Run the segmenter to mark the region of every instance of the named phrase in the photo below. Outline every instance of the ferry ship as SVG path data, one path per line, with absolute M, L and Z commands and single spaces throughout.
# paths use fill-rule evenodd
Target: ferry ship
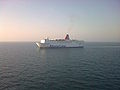
M 53 40 L 47 39 L 49 38 L 39 41 L 41 42 L 36 42 L 36 45 L 40 48 L 83 48 L 84 46 L 84 42 L 82 39 L 81 41 L 75 40 L 71 40 L 68 34 L 67 34 L 64 39 L 57 39 Z

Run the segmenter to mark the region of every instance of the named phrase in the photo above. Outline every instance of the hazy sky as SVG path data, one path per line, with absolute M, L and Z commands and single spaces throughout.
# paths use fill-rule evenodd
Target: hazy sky
M 53 39 L 54 38 L 63 38 L 67 32 L 68 33 L 70 34 L 71 38 L 81 40 L 81 39 L 87 41 L 106 41 L 110 42 L 115 41 L 120 41 L 120 0 L 0 0 L 0 41 L 38 41 L 41 39 L 48 37 Z

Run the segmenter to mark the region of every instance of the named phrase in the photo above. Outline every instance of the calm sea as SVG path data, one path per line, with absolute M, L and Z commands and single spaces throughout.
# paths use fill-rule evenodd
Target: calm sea
M 40 49 L 34 44 L 36 43 L 0 43 L 0 90 L 120 90 L 120 44 L 106 43 L 86 43 L 85 48 L 80 48 L 48 49 Z

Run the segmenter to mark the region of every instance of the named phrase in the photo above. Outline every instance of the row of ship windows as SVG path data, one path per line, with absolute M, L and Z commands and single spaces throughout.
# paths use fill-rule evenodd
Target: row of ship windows
M 67 47 L 64 45 L 50 45 L 50 47 Z

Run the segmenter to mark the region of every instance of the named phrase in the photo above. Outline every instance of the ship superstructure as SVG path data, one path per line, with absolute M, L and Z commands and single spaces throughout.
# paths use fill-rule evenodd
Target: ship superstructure
M 65 38 L 63 39 L 57 39 L 53 40 L 47 39 L 49 38 L 39 41 L 41 42 L 36 42 L 37 46 L 41 48 L 80 48 L 84 47 L 83 43 L 84 45 L 84 41 L 72 40 L 70 38 L 68 34 L 67 34 Z

